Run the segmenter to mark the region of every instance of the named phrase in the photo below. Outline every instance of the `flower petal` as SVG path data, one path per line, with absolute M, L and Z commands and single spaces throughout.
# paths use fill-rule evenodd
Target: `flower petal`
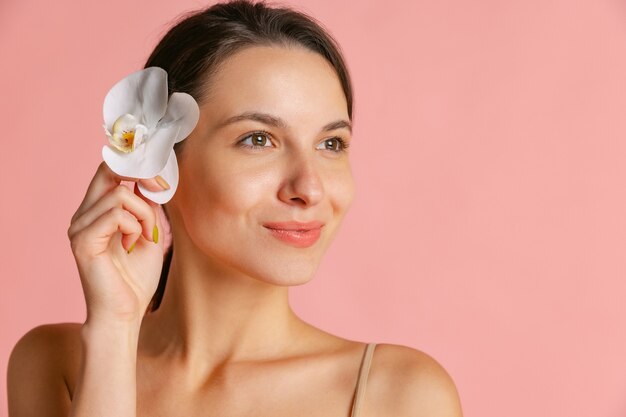
M 167 72 L 160 67 L 150 67 L 143 70 L 132 73 L 114 85 L 104 98 L 103 113 L 105 124 L 111 132 L 114 121 L 123 114 L 131 114 L 135 116 L 149 128 L 154 127 L 166 112 L 168 97 Z
M 179 174 L 176 156 L 174 151 L 172 149 L 164 169 L 158 173 L 170 186 L 169 190 L 155 191 L 151 191 L 143 187 L 141 183 L 138 183 L 138 187 L 142 195 L 159 204 L 163 204 L 169 201 L 173 196 L 177 188 L 179 179 Z
M 176 143 L 181 141 L 187 137 L 194 130 L 199 118 L 199 109 L 198 105 L 193 97 L 186 93 L 175 92 L 171 94 L 168 104 L 166 112 L 162 119 L 158 125 L 158 129 L 167 128 L 174 124 L 180 129 L 175 140 Z

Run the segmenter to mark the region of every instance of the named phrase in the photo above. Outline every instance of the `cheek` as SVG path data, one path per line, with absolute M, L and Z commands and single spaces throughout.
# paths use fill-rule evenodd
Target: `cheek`
M 229 223 L 247 221 L 254 213 L 254 209 L 268 200 L 276 186 L 277 175 L 273 170 L 266 167 L 258 167 L 233 158 L 222 157 L 220 158 L 205 158 L 205 163 L 196 165 L 191 171 L 192 177 L 190 181 L 193 185 L 193 189 L 189 189 L 187 194 L 196 216 L 202 216 L 212 222 Z
M 353 201 L 355 193 L 355 186 L 353 177 L 349 167 L 333 174 L 327 181 L 327 191 L 334 209 L 336 213 L 343 215 L 350 207 Z
M 222 166 L 214 186 L 216 197 L 233 209 L 245 210 L 249 210 L 271 198 L 279 180 L 279 174 L 270 166 L 256 166 L 240 161 L 229 166 Z

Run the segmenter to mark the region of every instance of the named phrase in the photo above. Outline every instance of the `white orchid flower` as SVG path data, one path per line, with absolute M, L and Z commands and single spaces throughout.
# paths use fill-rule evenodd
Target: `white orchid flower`
M 167 190 L 152 192 L 138 182 L 138 188 L 143 195 L 156 203 L 163 204 L 170 200 L 176 191 L 179 176 L 177 161 L 173 146 L 187 137 L 195 127 L 199 118 L 199 108 L 193 97 L 186 93 L 174 92 L 168 98 L 167 72 L 159 67 L 150 67 L 131 74 L 114 85 L 105 98 L 103 108 L 104 128 L 110 144 L 103 147 L 102 154 L 104 160 L 111 170 L 121 176 L 146 179 L 160 175 L 171 187 Z

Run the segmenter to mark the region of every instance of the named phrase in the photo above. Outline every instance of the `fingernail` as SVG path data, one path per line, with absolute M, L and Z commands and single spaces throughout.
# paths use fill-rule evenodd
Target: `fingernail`
M 170 185 L 159 175 L 158 174 L 155 178 L 155 179 L 160 186 L 166 190 L 170 188 Z
M 134 248 L 136 243 L 137 242 L 133 243 L 129 249 L 128 248 L 127 255 L 128 253 L 129 255 Z
M 158 242 L 158 239 L 159 235 L 157 226 L 155 225 L 153 229 L 153 242 L 156 243 Z

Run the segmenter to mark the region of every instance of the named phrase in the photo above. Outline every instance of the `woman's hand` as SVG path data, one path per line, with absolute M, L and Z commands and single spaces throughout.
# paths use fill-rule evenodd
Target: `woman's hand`
M 123 180 L 134 181 L 138 179 L 119 177 L 102 161 L 91 182 L 80 206 L 72 218 L 68 233 L 73 254 L 77 264 L 87 306 L 87 321 L 103 321 L 109 323 L 128 322 L 139 323 L 157 287 L 163 262 L 163 239 L 158 239 L 158 232 L 162 230 L 157 211 L 159 205 L 144 197 L 138 192 L 136 183 L 133 191 L 119 183 Z M 142 180 L 142 184 L 151 190 L 158 191 L 163 189 L 155 179 Z

